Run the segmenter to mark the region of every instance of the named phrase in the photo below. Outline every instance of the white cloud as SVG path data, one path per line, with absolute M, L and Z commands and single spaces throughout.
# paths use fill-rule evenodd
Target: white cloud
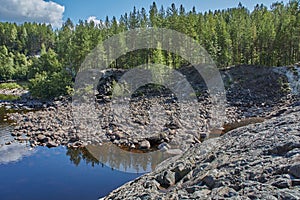
M 10 145 L 5 145 L 1 147 L 0 148 L 0 156 L 1 154 L 0 161 L 0 165 L 3 164 L 7 164 L 11 162 L 15 162 L 19 161 L 23 159 L 23 157 L 29 156 L 36 152 L 35 150 L 24 144 L 18 143 L 13 143 Z
M 0 0 L 0 19 L 1 21 L 24 22 L 28 21 L 30 22 L 34 22 L 51 24 L 55 27 L 60 27 L 62 23 L 62 19 L 65 8 L 63 6 L 51 1 L 47 2 L 43 0 Z
M 100 25 L 98 24 L 102 24 L 101 20 L 97 19 L 98 18 L 94 16 L 90 16 L 87 20 L 87 21 L 89 24 L 92 20 L 94 22 L 95 26 Z

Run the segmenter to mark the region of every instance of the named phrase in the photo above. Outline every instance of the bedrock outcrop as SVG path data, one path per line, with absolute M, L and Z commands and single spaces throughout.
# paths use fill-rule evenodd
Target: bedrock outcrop
M 205 141 L 190 148 L 183 154 L 169 159 L 160 164 L 154 171 L 138 178 L 130 182 L 115 190 L 102 199 L 215 199 L 300 199 L 300 107 L 297 103 L 292 105 L 282 114 L 258 124 L 254 124 L 232 130 L 223 136 Z

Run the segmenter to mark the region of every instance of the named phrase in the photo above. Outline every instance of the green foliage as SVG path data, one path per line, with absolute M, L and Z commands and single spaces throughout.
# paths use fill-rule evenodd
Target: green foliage
M 1 83 L 0 85 L 0 89 L 16 89 L 21 88 L 19 89 L 24 88 L 22 86 L 17 83 L 13 82 L 9 83 Z
M 17 100 L 20 99 L 20 96 L 14 95 L 10 95 L 0 94 L 0 100 L 9 101 Z
M 7 80 L 12 79 L 12 77 L 14 73 L 14 67 L 13 55 L 8 53 L 6 46 L 1 46 L 0 49 L 0 80 Z
M 13 79 L 18 80 L 25 80 L 27 79 L 28 71 L 28 67 L 31 63 L 31 62 L 27 60 L 26 56 L 24 54 L 16 53 L 16 54 L 14 58 L 14 65 L 15 69 L 13 77 Z
M 60 71 L 62 68 L 61 64 L 60 63 L 57 58 L 57 54 L 51 49 L 50 48 L 47 52 L 43 52 L 39 58 L 37 58 L 33 59 L 33 62 L 29 69 L 29 71 L 28 78 L 31 79 L 32 78 L 38 73 L 46 72 L 50 74 Z
M 29 63 L 25 55 L 23 54 L 18 53 L 14 54 L 12 52 L 8 52 L 7 46 L 3 45 L 4 46 L 0 46 L 0 80 L 4 80 L 4 81 L 12 79 L 19 80 L 23 80 L 27 78 L 28 67 L 28 63 Z
M 118 33 L 135 28 L 156 28 L 160 27 L 175 30 L 188 35 L 198 41 L 209 53 L 220 68 L 240 64 L 257 64 L 269 66 L 280 66 L 293 64 L 300 61 L 300 5 L 299 0 L 292 0 L 287 3 L 273 3 L 269 10 L 265 5 L 257 5 L 251 12 L 240 4 L 235 8 L 224 10 L 211 11 L 203 13 L 197 13 L 195 7 L 190 11 L 185 10 L 184 6 L 176 7 L 174 3 L 167 8 L 162 7 L 158 8 L 155 2 L 150 6 L 148 14 L 145 8 L 140 9 L 134 8 L 132 12 L 123 14 L 119 19 L 106 17 L 103 23 L 97 25 L 93 22 L 81 21 L 75 24 L 68 18 L 60 30 L 53 30 L 50 25 L 33 23 L 15 24 L 17 23 L 0 22 L 0 80 L 4 81 L 12 79 L 31 82 L 30 91 L 38 97 L 45 98 L 68 93 L 72 93 L 72 81 L 88 53 L 104 40 Z M 111 63 L 104 63 L 108 66 L 116 68 L 131 68 L 143 64 L 155 63 L 177 68 L 189 64 L 177 54 L 161 50 L 159 44 L 156 49 L 142 49 L 127 53 Z M 128 49 L 128 45 L 135 39 L 120 38 L 113 46 L 123 49 Z M 102 46 L 98 48 L 99 53 L 109 60 L 115 49 Z M 152 70 L 158 82 L 163 80 L 164 69 L 158 68 Z M 182 41 L 177 41 L 179 46 Z
M 70 90 L 70 86 L 72 86 L 71 79 L 67 75 L 62 72 L 55 72 L 51 74 L 47 74 L 46 72 L 41 72 L 43 73 L 37 73 L 33 79 L 30 79 L 30 82 L 29 89 L 32 95 L 35 97 L 43 99 L 47 99 L 55 97 L 62 95 L 67 95 Z
M 70 75 L 62 68 L 57 58 L 56 54 L 53 50 L 49 49 L 47 52 L 43 52 L 40 58 L 36 58 L 33 63 L 29 70 L 29 74 L 30 80 L 29 90 L 34 97 L 45 99 L 67 94 L 70 92 L 70 88 L 69 88 L 72 84 Z

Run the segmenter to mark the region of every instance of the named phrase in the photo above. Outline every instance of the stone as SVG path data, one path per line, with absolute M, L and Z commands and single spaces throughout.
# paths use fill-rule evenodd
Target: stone
M 142 149 L 150 149 L 151 147 L 151 145 L 149 141 L 148 140 L 144 140 L 139 143 L 139 148 Z
M 286 157 L 291 157 L 296 155 L 300 155 L 300 149 L 296 148 L 298 149 L 294 149 L 288 152 L 287 151 Z
M 166 142 L 164 142 L 160 144 L 159 143 L 158 148 L 159 150 L 166 151 L 170 148 L 170 144 L 169 146 Z
M 125 134 L 120 131 L 115 132 L 114 134 L 117 140 L 118 139 L 126 139 Z
M 206 139 L 207 137 L 207 133 L 203 132 L 205 133 L 201 133 L 199 134 L 200 136 L 200 140 L 202 140 L 202 141 Z
M 170 186 L 175 184 L 175 173 L 171 171 L 167 171 L 163 172 L 157 175 L 155 179 L 160 185 L 161 187 L 166 188 L 170 187 Z
M 175 177 L 177 183 L 179 181 L 185 176 L 192 170 L 190 166 L 188 166 L 183 163 L 179 163 L 172 171 L 175 172 Z
M 152 198 L 150 194 L 149 194 L 143 193 L 145 194 L 141 194 L 141 195 L 137 197 L 137 199 L 144 200 L 151 200 Z
M 300 186 L 300 179 L 292 179 L 292 186 Z
M 18 135 L 16 132 L 12 132 L 11 135 L 14 137 Z
M 179 149 L 169 149 L 169 151 L 168 149 L 166 153 L 170 154 L 171 155 L 179 155 L 183 153 L 183 151 Z
M 149 188 L 154 189 L 158 189 L 160 185 L 156 180 L 151 180 L 153 181 L 147 181 L 143 184 L 144 188 L 148 189 Z
M 210 188 L 210 189 L 214 188 L 215 182 L 215 178 L 213 177 L 214 176 L 209 175 L 205 176 L 202 180 L 202 182 Z
M 38 141 L 43 143 L 48 141 L 47 137 L 45 135 L 39 134 L 37 137 L 37 139 Z
M 282 155 L 286 154 L 290 151 L 296 148 L 300 148 L 300 143 L 294 143 L 294 141 L 289 141 L 291 142 L 287 142 L 281 145 L 276 146 L 268 152 L 272 153 L 270 154 Z
M 291 180 L 287 179 L 286 179 L 280 178 L 282 179 L 279 179 L 272 183 L 272 186 L 274 186 L 280 189 L 287 188 L 289 188 L 292 184 Z
M 297 164 L 292 165 L 289 170 L 289 173 L 293 176 L 297 178 L 300 178 L 300 163 L 295 163 Z
M 181 126 L 181 122 L 180 124 L 179 120 L 175 119 L 177 120 L 174 120 L 170 123 L 165 126 L 172 130 L 173 129 L 179 129 Z
M 236 196 L 238 196 L 237 192 L 232 188 L 226 186 L 222 187 L 213 189 L 211 195 L 215 198 L 217 199 L 232 198 Z
M 279 194 L 277 195 L 281 198 L 279 199 L 290 200 L 296 200 L 300 199 L 300 192 L 298 191 L 296 191 L 292 192 L 294 191 L 281 190 Z
M 46 146 L 49 148 L 56 147 L 59 145 L 53 141 L 48 141 L 50 142 L 47 142 Z
M 225 77 L 225 83 L 231 80 L 226 95 L 228 103 L 225 108 L 226 124 L 239 124 L 232 130 L 226 129 L 226 134 L 218 138 L 207 137 L 202 144 L 197 144 L 200 133 L 208 133 L 215 124 L 211 123 L 215 116 L 211 111 L 212 105 L 212 99 L 203 82 L 194 78 L 195 71 L 178 69 L 186 76 L 193 87 L 201 95 L 197 95 L 199 106 L 197 111 L 199 115 L 189 119 L 180 118 L 180 112 L 192 113 L 193 106 L 183 101 L 179 107 L 174 95 L 170 97 L 155 93 L 148 95 L 148 89 L 141 90 L 142 97 L 134 98 L 135 93 L 123 103 L 130 102 L 133 116 L 127 119 L 128 123 L 119 125 L 120 119 L 112 117 L 110 104 L 105 104 L 105 99 L 109 102 L 111 98 L 109 94 L 112 90 L 112 83 L 117 77 L 111 69 L 104 72 L 99 84 L 97 99 L 101 102 L 92 112 L 99 114 L 99 127 L 88 136 L 92 138 L 85 138 L 92 123 L 84 123 L 80 126 L 73 124 L 71 102 L 58 100 L 52 103 L 47 103 L 47 109 L 28 113 L 11 114 L 17 125 L 14 131 L 15 137 L 31 132 L 28 136 L 32 145 L 56 145 L 85 146 L 85 142 L 93 141 L 97 143 L 103 140 L 101 134 L 109 139 L 115 139 L 118 146 L 125 142 L 128 147 L 133 144 L 138 147 L 144 142 L 145 149 L 151 148 L 151 144 L 158 144 L 167 142 L 158 147 L 168 150 L 164 152 L 154 152 L 163 156 L 164 161 L 156 167 L 154 171 L 143 175 L 137 179 L 128 183 L 112 192 L 106 199 L 227 199 L 275 199 L 299 199 L 299 167 L 296 166 L 299 161 L 299 130 L 300 108 L 299 97 L 283 95 L 278 84 L 279 77 L 284 81 L 285 77 L 277 74 L 273 71 L 278 69 L 253 66 L 239 66 L 229 69 L 220 70 L 220 74 Z M 149 110 L 151 106 L 161 104 L 168 114 L 168 118 L 163 121 L 157 120 L 149 120 Z M 136 133 L 136 128 L 146 132 L 147 125 L 151 121 L 154 134 L 148 135 Z M 246 124 L 247 117 L 254 118 L 262 117 L 265 121 L 261 123 L 250 125 Z M 42 107 L 44 103 L 34 103 L 30 101 L 22 106 L 31 104 L 33 108 Z M 128 142 L 120 135 L 115 133 L 119 131 L 125 134 Z M 284 112 L 279 115 L 271 115 L 281 110 L 284 108 Z M 82 114 L 85 110 L 85 106 L 81 106 Z M 135 118 L 142 126 L 133 122 Z M 169 145 L 177 149 L 169 149 Z M 129 163 L 139 163 L 135 160 Z M 178 86 L 175 79 L 174 86 Z M 187 134 L 188 130 L 194 131 Z M 39 142 L 47 139 L 47 142 Z

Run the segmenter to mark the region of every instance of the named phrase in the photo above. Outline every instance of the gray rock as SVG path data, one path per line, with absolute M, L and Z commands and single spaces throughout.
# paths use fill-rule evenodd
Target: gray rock
M 292 179 L 292 186 L 300 186 L 300 179 Z
M 211 196 L 216 199 L 228 198 L 232 198 L 233 197 L 238 196 L 238 193 L 233 189 L 229 187 L 225 186 L 225 187 L 216 188 L 212 190 Z
M 170 186 L 175 184 L 175 173 L 171 171 L 168 171 L 161 173 L 156 176 L 155 180 L 159 183 L 161 187 L 166 188 L 170 187 Z
M 299 200 L 300 198 L 300 192 L 295 190 L 296 191 L 286 190 L 282 190 L 277 194 L 279 198 L 279 199 L 290 200 Z
M 42 143 L 45 143 L 49 141 L 49 138 L 44 135 L 40 134 L 37 136 L 37 140 Z
M 185 163 L 180 163 L 173 169 L 172 170 L 174 173 L 175 171 L 175 176 L 176 182 L 180 181 L 183 177 L 187 175 L 192 169 L 191 167 L 184 164 Z
M 142 149 L 150 149 L 151 147 L 151 145 L 149 141 L 145 140 L 141 141 L 139 144 L 139 148 Z
M 119 131 L 118 131 L 114 133 L 113 133 L 117 139 L 126 139 L 126 138 L 125 134 Z
M 137 179 L 119 188 L 106 197 L 106 200 L 113 196 L 113 198 L 122 199 L 126 198 L 131 199 L 146 191 L 151 193 L 153 199 L 249 199 L 299 199 L 300 190 L 299 185 L 299 160 L 295 152 L 298 147 L 300 124 L 299 120 L 300 114 L 296 108 L 295 112 L 291 112 L 268 120 L 260 124 L 255 124 L 235 129 L 220 137 L 207 140 L 188 149 L 180 155 L 169 159 L 159 165 L 156 170 Z M 161 187 L 151 186 L 152 181 L 157 181 Z
M 294 149 L 288 152 L 287 151 L 286 157 L 291 157 L 295 155 L 300 155 L 300 149 L 296 148 L 298 149 Z
M 287 179 L 286 179 L 280 178 L 282 179 L 279 179 L 272 183 L 272 186 L 274 186 L 280 189 L 287 188 L 289 188 L 292 184 L 291 180 Z
M 210 175 L 206 176 L 202 179 L 202 182 L 206 185 L 211 189 L 214 188 L 216 182 L 214 177 Z
M 297 164 L 292 165 L 289 170 L 289 173 L 295 177 L 298 178 L 300 178 L 300 163 L 295 163 Z
M 46 146 L 49 148 L 56 147 L 59 145 L 53 141 L 48 141 L 50 142 L 47 142 Z
M 144 188 L 149 189 L 147 188 L 155 189 L 159 189 L 160 185 L 156 180 L 152 180 L 154 181 L 147 181 L 143 184 Z
M 183 151 L 179 149 L 171 149 L 167 150 L 167 153 L 171 155 L 179 155 L 183 153 Z
M 166 142 L 164 142 L 160 144 L 159 143 L 158 148 L 159 150 L 166 151 L 170 148 L 170 144 L 169 146 Z

